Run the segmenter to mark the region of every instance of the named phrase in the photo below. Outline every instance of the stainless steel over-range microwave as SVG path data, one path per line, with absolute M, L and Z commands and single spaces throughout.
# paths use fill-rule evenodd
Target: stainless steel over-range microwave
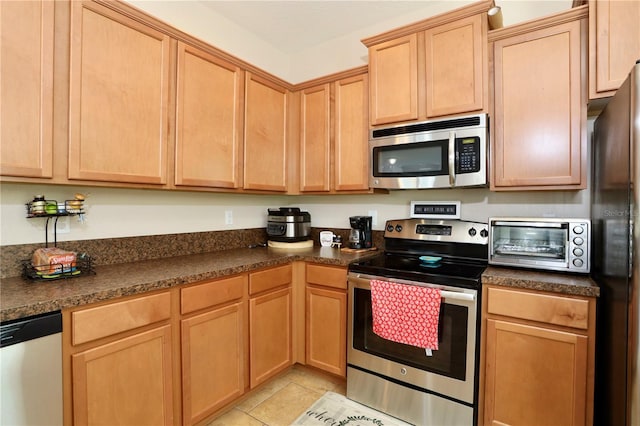
M 489 118 L 486 113 L 438 120 L 434 120 L 391 127 L 373 129 L 370 134 L 369 144 L 370 158 L 370 172 L 369 183 L 371 188 L 400 189 L 418 189 L 487 186 L 487 164 L 489 140 Z

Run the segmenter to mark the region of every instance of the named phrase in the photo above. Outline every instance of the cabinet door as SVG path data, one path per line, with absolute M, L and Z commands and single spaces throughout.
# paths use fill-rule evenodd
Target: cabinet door
M 484 425 L 586 425 L 587 350 L 588 337 L 566 332 L 496 320 L 488 319 L 486 341 L 485 411 Z
M 72 355 L 73 395 L 73 409 L 74 423 L 80 425 L 92 424 L 119 425 L 173 425 L 171 345 L 171 326 L 163 326 Z
M 494 178 L 491 183 L 493 189 L 580 189 L 586 186 L 586 137 L 582 130 L 586 124 L 586 111 L 582 104 L 581 58 L 581 21 L 574 21 L 495 41 L 494 48 L 495 86 L 494 143 L 492 151 Z
M 330 123 L 330 87 L 329 83 L 301 91 L 300 119 L 301 123 L 300 136 L 300 191 L 329 191 L 330 187 L 330 136 L 331 132 Z
M 335 110 L 334 181 L 335 191 L 367 190 L 369 186 L 368 181 L 369 165 L 368 150 L 368 74 L 363 74 L 335 82 Z
M 372 46 L 369 49 L 370 95 L 370 116 L 371 125 L 376 125 L 404 121 L 414 120 L 418 118 L 418 99 L 417 34 L 413 34 Z
M 69 178 L 103 181 L 160 184 L 166 184 L 170 51 L 170 40 L 168 36 L 135 20 L 128 18 L 95 3 L 72 1 L 70 69 Z
M 288 160 L 286 138 L 287 90 L 267 80 L 246 72 L 245 114 L 244 189 L 278 191 L 282 192 L 286 191 Z
M 589 3 L 589 47 L 590 51 L 589 64 L 590 68 L 589 73 L 590 98 L 611 97 L 627 77 L 631 69 L 640 56 L 640 1 L 592 0 Z
M 242 164 L 243 86 L 243 72 L 239 67 L 184 43 L 178 42 L 177 98 L 176 115 L 176 171 L 175 184 L 208 187 L 236 188 L 240 187 Z
M 346 376 L 346 339 L 347 322 L 346 313 L 347 298 L 346 291 L 337 291 L 311 287 L 306 288 L 306 364 L 313 366 L 337 375 Z
M 426 109 L 428 117 L 433 117 L 482 110 L 484 105 L 483 98 L 486 72 L 486 20 L 483 15 L 476 15 L 427 30 L 425 34 L 426 97 L 427 101 Z
M 53 107 L 54 33 L 54 2 L 46 1 L 1 1 L 0 6 L 0 124 L 0 175 L 51 178 L 53 166 L 52 148 L 53 138 Z
M 182 357 L 183 421 L 185 425 L 194 424 L 244 393 L 244 338 L 243 303 L 239 302 L 182 321 Z
M 250 383 L 251 389 L 264 382 L 292 364 L 292 322 L 291 303 L 292 297 L 291 288 L 284 289 L 253 298 L 249 300 L 250 326 Z

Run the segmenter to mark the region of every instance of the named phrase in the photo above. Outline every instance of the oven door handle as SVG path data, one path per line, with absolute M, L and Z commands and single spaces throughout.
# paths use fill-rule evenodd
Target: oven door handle
M 475 299 L 475 295 L 473 294 L 456 292 L 446 291 L 441 291 L 441 297 L 446 299 L 453 300 L 474 301 Z
M 349 274 L 348 279 L 350 285 L 356 288 L 363 288 L 368 290 L 370 287 L 370 280 L 375 279 L 382 279 L 378 277 L 360 274 Z M 475 293 L 468 293 L 455 291 L 441 290 L 441 297 L 445 299 L 467 301 L 475 301 L 476 297 Z M 391 282 L 396 282 L 400 284 L 412 285 L 400 280 L 393 280 L 392 278 Z M 434 286 L 426 286 L 428 287 L 439 288 Z

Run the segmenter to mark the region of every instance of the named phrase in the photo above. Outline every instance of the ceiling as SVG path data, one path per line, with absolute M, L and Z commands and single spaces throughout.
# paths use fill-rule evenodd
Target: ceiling
M 393 0 L 364 1 L 356 0 L 296 0 L 284 1 L 264 0 L 260 1 L 252 0 L 200 0 L 205 7 L 221 15 L 285 53 L 292 54 L 302 50 L 372 26 L 378 23 L 390 21 L 396 18 L 404 18 L 405 24 L 419 21 L 427 17 L 460 7 L 473 1 L 467 0 L 427 0 L 415 1 Z

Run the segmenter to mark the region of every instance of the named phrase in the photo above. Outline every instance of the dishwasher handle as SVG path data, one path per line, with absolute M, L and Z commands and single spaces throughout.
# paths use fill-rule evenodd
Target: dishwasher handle
M 4 323 L 0 323 L 0 348 L 16 344 L 62 332 L 62 315 L 60 311 L 24 318 Z

